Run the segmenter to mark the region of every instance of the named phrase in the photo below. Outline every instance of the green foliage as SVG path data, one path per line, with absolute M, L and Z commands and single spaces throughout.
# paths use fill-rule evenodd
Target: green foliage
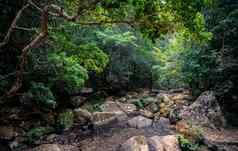
M 162 37 L 159 39 L 157 48 L 156 48 L 154 53 L 158 58 L 160 62 L 159 63 L 159 64 L 153 66 L 153 86 L 159 88 L 164 88 L 162 89 L 181 87 L 186 86 L 186 85 L 183 79 L 182 70 L 182 61 L 180 60 L 181 54 L 184 50 L 185 48 L 184 43 L 186 34 L 185 30 L 183 34 L 182 32 L 184 31 L 180 31 L 181 33 L 166 35 Z
M 237 51 L 238 35 L 238 0 L 220 0 L 216 1 L 216 5 L 206 13 L 206 21 L 208 29 L 213 32 L 213 38 L 210 44 L 210 48 L 214 54 L 215 51 L 217 54 L 216 60 L 217 64 L 216 70 L 216 74 L 213 74 L 214 78 L 216 81 L 216 85 L 215 89 L 217 92 L 217 94 L 225 114 L 227 115 L 228 123 L 238 126 L 235 122 L 237 118 L 238 113 L 237 109 L 238 107 L 237 103 L 238 79 L 238 55 Z
M 206 50 L 207 47 L 203 44 L 211 38 L 210 36 L 201 35 L 198 37 L 194 37 L 194 33 L 189 32 L 186 28 L 183 27 L 174 34 L 168 34 L 161 37 L 158 42 L 157 46 L 155 50 L 155 55 L 159 58 L 160 62 L 159 64 L 153 66 L 153 83 L 155 87 L 166 89 L 170 88 L 183 87 L 192 87 L 194 90 L 202 88 L 206 88 L 211 85 L 209 84 L 201 86 L 200 84 L 210 80 L 211 76 L 210 76 L 209 72 L 213 72 L 213 68 L 214 68 L 216 64 L 215 60 L 216 54 L 211 52 L 211 50 Z M 197 28 L 202 31 L 198 34 L 205 34 L 210 35 L 209 31 L 205 33 L 204 20 L 200 13 L 199 16 L 196 20 L 197 24 Z
M 77 90 L 83 87 L 87 80 L 92 83 L 93 87 L 98 87 L 96 80 L 103 81 L 102 87 L 108 87 L 116 90 L 121 89 L 126 90 L 127 88 L 150 87 L 153 76 L 153 81 L 158 88 L 164 88 L 187 87 L 188 85 L 194 89 L 206 88 L 210 87 L 216 63 L 219 62 L 221 70 L 225 73 L 227 77 L 232 77 L 228 74 L 235 68 L 237 58 L 236 51 L 237 12 L 235 0 L 231 0 L 232 8 L 230 9 L 223 8 L 223 3 L 227 8 L 229 3 L 224 0 L 215 7 L 221 7 L 213 13 L 218 15 L 214 17 L 205 11 L 213 4 L 213 0 L 107 0 L 103 0 L 97 3 L 93 0 L 58 0 L 49 3 L 55 3 L 71 14 L 80 13 L 79 19 L 73 23 L 65 21 L 60 17 L 54 18 L 49 13 L 49 39 L 38 49 L 33 49 L 28 52 L 27 64 L 25 67 L 23 88 L 22 92 L 28 91 L 33 97 L 36 102 L 47 108 L 53 108 L 57 105 L 55 97 L 58 98 L 58 92 L 54 86 L 61 82 L 66 85 L 59 86 L 59 89 Z M 32 32 L 23 38 L 21 33 L 27 31 L 17 31 L 11 35 L 10 41 L 4 52 L 0 54 L 0 89 L 1 93 L 6 91 L 11 84 L 15 75 L 5 79 L 5 75 L 15 71 L 20 50 L 26 42 L 30 41 L 29 35 L 33 36 Z M 14 7 L 8 6 L 5 8 L 1 6 L 3 14 L 0 18 L 1 22 L 0 34 L 1 38 L 5 35 L 6 31 L 12 20 L 12 17 L 8 18 L 7 13 L 22 7 L 20 5 Z M 36 27 L 40 23 L 38 18 L 40 15 L 32 10 L 30 17 L 27 15 L 18 22 L 18 27 Z M 223 61 L 216 60 L 218 51 L 226 52 L 227 48 L 231 54 L 235 54 L 231 59 L 223 52 L 221 57 Z M 210 49 L 205 45 L 212 37 L 214 35 L 214 40 Z M 39 2 L 39 6 L 44 6 L 50 2 L 47 0 Z M 137 106 L 144 106 L 146 102 L 140 101 Z M 232 60 L 228 66 L 225 62 L 226 60 Z M 235 76 L 228 80 L 237 81 Z M 211 25 L 205 23 L 211 19 Z M 32 21 L 35 17 L 38 19 L 36 22 Z M 212 34 L 206 30 L 211 28 Z M 90 22 L 90 26 L 83 26 Z M 15 34 L 21 38 L 15 38 Z M 12 46 L 14 46 L 14 51 L 11 50 Z M 224 14 L 222 10 L 227 10 Z
M 151 41 L 147 39 L 143 39 L 139 33 L 132 31 L 131 27 L 125 26 L 116 26 L 112 28 L 107 28 L 103 30 L 96 31 L 97 40 L 99 46 L 103 48 L 110 58 L 110 62 L 107 67 L 104 73 L 105 78 L 103 82 L 110 85 L 113 88 L 117 87 L 122 88 L 128 88 L 128 87 L 132 88 L 134 87 L 149 86 L 151 81 L 151 69 L 152 65 L 156 60 L 152 53 L 152 45 Z M 144 81 L 140 83 L 137 81 Z
M 199 47 L 195 45 L 195 46 L 192 47 L 187 49 L 183 54 L 183 58 L 182 56 L 183 62 L 183 71 L 185 76 L 186 76 L 185 80 L 190 86 L 193 90 L 202 90 L 206 89 L 212 85 L 213 83 L 214 77 L 216 66 L 216 59 L 215 61 L 216 55 L 217 54 L 209 50 L 206 50 L 206 47 Z
M 74 115 L 72 111 L 66 111 L 59 113 L 59 114 L 57 118 L 56 125 L 56 130 L 59 132 L 63 131 L 61 130 L 66 130 L 72 127 L 74 120 Z
M 30 143 L 32 143 L 36 141 L 42 137 L 43 136 L 51 133 L 54 132 L 54 128 L 50 127 L 35 127 L 37 128 L 33 128 L 29 130 L 26 134 L 27 138 L 27 141 Z
M 134 102 L 133 103 L 139 108 L 144 108 L 145 106 L 143 100 L 139 100 L 141 99 L 138 100 Z
M 99 73 L 103 71 L 103 70 L 106 66 L 108 62 L 108 57 L 95 43 L 86 41 L 81 43 L 80 42 L 77 37 L 81 35 L 78 35 L 80 31 L 80 25 L 67 23 L 61 26 L 62 29 L 58 31 L 53 31 L 51 35 L 52 40 L 54 45 L 54 52 L 63 52 L 68 56 L 73 58 L 82 66 L 89 71 L 95 71 Z M 75 28 L 79 29 L 75 31 Z
M 31 96 L 31 97 L 41 109 L 45 110 L 50 109 L 54 109 L 56 106 L 56 101 L 54 96 L 51 91 L 49 87 L 46 86 L 42 83 L 38 83 L 32 82 L 31 86 L 28 92 L 28 95 Z
M 78 62 L 85 68 L 89 71 L 97 71 L 95 72 L 99 73 L 103 72 L 104 68 L 105 68 L 109 61 L 109 59 L 107 55 L 98 47 L 94 44 L 90 43 L 89 44 L 81 45 L 79 47 L 78 58 Z
M 69 56 L 68 58 L 64 52 L 60 52 L 62 53 L 53 53 L 49 54 L 48 58 L 50 63 L 53 63 L 55 71 L 55 77 L 52 77 L 53 82 L 54 81 L 61 80 L 66 81 L 69 86 L 73 89 L 80 88 L 82 87 L 85 81 L 88 78 L 87 71 L 86 69 L 82 67 L 74 56 Z

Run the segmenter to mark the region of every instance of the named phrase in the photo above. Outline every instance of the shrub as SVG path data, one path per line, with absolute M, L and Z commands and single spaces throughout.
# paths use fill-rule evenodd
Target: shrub
M 182 150 L 183 151 L 195 151 L 199 148 L 199 144 L 195 143 L 195 144 L 191 142 L 182 135 L 177 135 L 178 140 L 180 145 L 180 147 Z
M 57 118 L 56 125 L 56 130 L 59 132 L 63 132 L 61 131 L 66 130 L 72 127 L 74 120 L 74 115 L 72 111 L 65 111 L 61 113 L 60 112 Z
M 28 96 L 32 96 L 31 97 L 40 108 L 44 110 L 50 109 L 54 109 L 55 108 L 57 103 L 56 102 L 55 98 L 51 91 L 49 87 L 46 86 L 42 83 L 40 83 L 32 82 L 31 86 L 27 94 Z
M 55 68 L 54 68 L 56 73 L 55 77 L 52 77 L 51 82 L 52 83 L 54 83 L 56 81 L 65 81 L 70 89 L 78 89 L 82 87 L 87 79 L 88 79 L 87 70 L 81 66 L 77 60 L 77 58 L 73 56 L 68 57 L 65 52 L 60 52 L 62 53 L 55 53 L 49 54 L 49 59 L 50 63 L 54 64 Z

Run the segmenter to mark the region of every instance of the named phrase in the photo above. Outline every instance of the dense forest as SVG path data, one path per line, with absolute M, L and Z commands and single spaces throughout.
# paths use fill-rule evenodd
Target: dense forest
M 40 0 L 0 0 L 0 146 L 1 151 L 87 151 L 213 151 L 238 151 L 238 0 Z

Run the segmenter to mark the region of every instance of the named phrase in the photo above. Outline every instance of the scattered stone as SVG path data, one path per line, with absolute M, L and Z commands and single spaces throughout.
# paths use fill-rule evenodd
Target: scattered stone
M 119 151 L 149 151 L 149 147 L 147 141 L 147 139 L 143 136 L 135 136 L 133 137 L 128 140 L 123 144 L 120 147 Z
M 180 151 L 179 143 L 176 136 L 174 135 L 168 135 L 166 136 L 154 136 L 149 139 L 149 142 L 153 149 L 155 149 L 155 151 Z
M 135 117 L 129 120 L 128 123 L 130 127 L 137 128 L 141 128 L 148 127 L 152 125 L 152 120 L 144 117 L 142 116 L 139 116 Z
M 67 145 L 53 144 L 44 144 L 42 145 L 41 145 L 37 147 L 30 149 L 24 151 L 79 151 L 79 148 L 71 145 Z

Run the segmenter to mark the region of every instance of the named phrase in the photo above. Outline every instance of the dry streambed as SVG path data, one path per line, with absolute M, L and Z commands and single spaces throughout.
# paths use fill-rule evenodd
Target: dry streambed
M 22 133 L 11 127 L 0 127 L 0 139 L 8 143 L 0 147 L 2 151 L 11 149 L 16 150 L 39 151 L 72 151 L 76 150 L 89 151 L 180 151 L 179 144 L 176 134 L 179 133 L 190 136 L 193 132 L 189 131 L 191 127 L 187 121 L 198 124 L 202 124 L 207 127 L 206 131 L 205 140 L 209 148 L 217 150 L 232 151 L 237 151 L 237 142 L 238 138 L 233 135 L 228 135 L 228 131 L 215 131 L 216 126 L 224 124 L 225 122 L 219 107 L 212 92 L 205 92 L 193 103 L 191 103 L 192 98 L 187 90 L 159 91 L 161 92 L 155 91 L 144 90 L 139 92 L 130 92 L 124 97 L 119 98 L 111 97 L 106 98 L 106 100 L 100 107 L 102 112 L 97 112 L 91 113 L 86 110 L 88 106 L 86 105 L 69 113 L 73 115 L 74 119 L 74 125 L 68 128 L 61 134 L 51 134 L 40 138 L 39 140 L 35 141 L 33 146 L 26 145 L 22 145 L 23 140 Z M 235 134 L 236 130 L 232 130 L 229 134 Z M 214 137 L 218 135 L 221 137 Z

